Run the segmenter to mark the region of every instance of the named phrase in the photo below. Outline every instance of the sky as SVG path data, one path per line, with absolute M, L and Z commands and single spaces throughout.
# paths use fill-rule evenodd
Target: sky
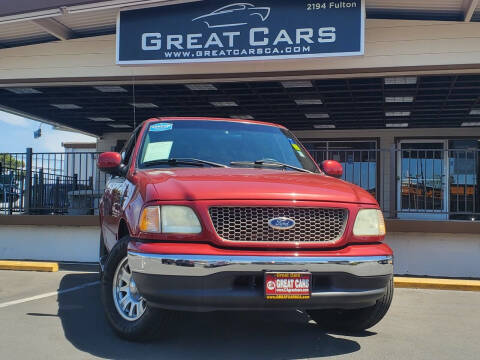
M 34 152 L 65 152 L 61 142 L 95 142 L 97 138 L 78 133 L 59 130 L 55 130 L 51 125 L 41 123 L 37 121 L 0 111 L 0 153 L 10 152 L 25 152 L 27 147 L 31 147 Z M 34 139 L 33 133 L 41 126 L 42 131 L 42 135 L 39 139 Z

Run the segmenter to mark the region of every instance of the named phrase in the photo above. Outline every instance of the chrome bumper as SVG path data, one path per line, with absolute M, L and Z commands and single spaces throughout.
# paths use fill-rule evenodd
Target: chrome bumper
M 202 277 L 222 272 L 245 272 L 268 271 L 307 271 L 313 273 L 345 273 L 361 277 L 393 275 L 393 256 L 338 257 L 290 257 L 246 256 L 220 256 L 198 255 L 151 254 L 132 252 L 128 252 L 128 260 L 131 271 L 143 274 L 153 275 Z

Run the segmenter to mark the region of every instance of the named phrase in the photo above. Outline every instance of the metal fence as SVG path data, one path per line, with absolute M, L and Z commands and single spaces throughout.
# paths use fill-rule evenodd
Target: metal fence
M 92 152 L 38 153 L 33 153 L 30 148 L 24 153 L 0 153 L 0 213 L 5 214 L 59 214 L 82 215 L 95 214 L 98 209 L 98 203 L 107 181 L 107 175 L 98 171 L 96 164 L 98 153 Z
M 342 179 L 355 184 L 365 189 L 376 198 L 383 210 L 386 217 L 396 218 L 450 220 L 480 220 L 480 149 L 470 149 L 417 148 L 413 145 L 400 148 L 359 150 L 330 149 L 323 151 L 311 151 L 313 157 L 319 163 L 327 159 L 338 160 L 345 170 Z
M 318 164 L 327 159 L 337 160 L 343 165 L 344 171 L 342 178 L 365 189 L 377 199 L 386 217 L 391 218 L 470 220 L 480 220 L 480 150 L 472 149 L 416 148 L 408 145 L 399 148 L 358 150 L 333 149 L 310 152 Z M 26 153 L 0 154 L 0 213 L 8 214 L 97 214 L 98 204 L 109 176 L 96 170 L 97 152 L 35 153 L 28 149 Z

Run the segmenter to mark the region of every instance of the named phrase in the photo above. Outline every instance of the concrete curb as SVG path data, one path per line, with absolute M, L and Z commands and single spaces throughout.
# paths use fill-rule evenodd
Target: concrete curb
M 57 272 L 59 268 L 58 263 L 54 262 L 47 262 L 25 261 L 10 261 L 0 260 L 0 270 L 7 270 L 26 271 L 30 271 L 53 272 Z
M 448 290 L 475 291 L 480 291 L 480 280 L 447 279 L 431 278 L 402 277 L 394 277 L 394 286 L 397 288 L 408 288 L 425 289 Z

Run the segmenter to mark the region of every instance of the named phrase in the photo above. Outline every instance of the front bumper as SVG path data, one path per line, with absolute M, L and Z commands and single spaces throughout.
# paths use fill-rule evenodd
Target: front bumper
M 167 309 L 195 311 L 272 309 L 282 309 L 301 308 L 308 309 L 339 308 L 346 309 L 367 307 L 373 305 L 384 293 L 393 273 L 393 260 L 391 255 L 379 256 L 345 257 L 235 256 L 152 254 L 128 251 L 129 265 L 139 291 L 151 305 Z M 265 300 L 264 295 L 263 277 L 266 271 L 277 271 L 281 272 L 302 271 L 312 272 L 312 297 L 308 300 Z

